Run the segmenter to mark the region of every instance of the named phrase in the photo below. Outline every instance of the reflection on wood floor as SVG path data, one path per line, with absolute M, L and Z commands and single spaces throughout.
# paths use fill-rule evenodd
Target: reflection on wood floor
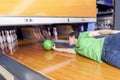
M 105 63 L 102 63 L 100 64 L 92 60 L 86 58 L 79 55 L 70 54 L 66 53 L 62 53 L 53 51 L 45 51 L 40 43 L 36 43 L 38 44 L 32 44 L 20 45 L 14 54 L 12 55 L 9 53 L 4 53 L 8 56 L 19 62 L 28 67 L 38 72 L 39 73 L 44 75 L 48 77 L 53 80 L 119 80 L 120 78 L 120 70 L 109 65 Z

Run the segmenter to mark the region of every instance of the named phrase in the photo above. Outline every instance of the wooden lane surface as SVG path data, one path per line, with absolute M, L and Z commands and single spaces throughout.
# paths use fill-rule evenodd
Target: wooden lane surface
M 38 72 L 39 73 L 44 75 L 49 78 L 53 80 L 119 80 L 120 78 L 120 70 L 113 67 L 105 63 L 100 64 L 96 62 L 86 58 L 79 55 L 75 55 L 66 53 L 61 53 L 53 51 L 46 51 L 40 46 L 42 45 L 38 43 L 36 44 L 28 44 L 19 46 L 15 53 L 12 55 L 9 54 L 11 53 L 4 53 L 8 56 L 15 60 L 32 69 Z

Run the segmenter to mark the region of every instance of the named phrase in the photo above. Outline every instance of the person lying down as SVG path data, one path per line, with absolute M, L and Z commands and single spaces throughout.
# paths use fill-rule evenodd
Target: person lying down
M 103 61 L 107 63 L 120 69 L 120 31 L 118 30 L 110 30 L 104 29 L 106 30 L 100 30 L 85 32 L 81 33 L 77 32 L 73 32 L 69 34 L 69 38 L 68 42 L 70 46 L 75 45 L 75 48 L 57 48 L 55 45 L 51 48 L 54 50 L 60 52 L 64 52 L 74 54 L 79 54 L 83 56 L 87 57 L 100 63 L 104 62 Z M 97 36 L 101 36 L 104 35 L 108 35 L 108 36 L 101 38 L 94 38 Z

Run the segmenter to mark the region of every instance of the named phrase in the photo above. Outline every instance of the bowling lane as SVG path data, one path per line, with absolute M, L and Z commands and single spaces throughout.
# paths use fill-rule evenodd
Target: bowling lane
M 38 43 L 35 43 L 31 44 L 23 44 L 17 47 L 19 48 L 15 51 L 15 53 L 11 55 L 9 52 L 8 52 L 4 54 L 17 61 L 31 69 L 53 80 L 86 80 L 94 80 L 92 79 L 99 80 L 118 80 L 120 78 L 120 74 L 119 70 L 109 65 L 104 63 L 100 64 L 96 62 L 86 58 L 79 55 L 70 54 L 66 53 L 62 53 L 53 51 L 46 51 L 42 48 L 42 44 Z M 113 73 L 115 74 L 112 74 Z M 112 77 L 113 76 L 115 77 Z

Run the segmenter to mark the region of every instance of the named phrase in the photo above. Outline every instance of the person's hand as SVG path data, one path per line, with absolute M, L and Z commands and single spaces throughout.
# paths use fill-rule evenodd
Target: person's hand
M 52 48 L 54 51 L 56 48 L 55 44 Z

